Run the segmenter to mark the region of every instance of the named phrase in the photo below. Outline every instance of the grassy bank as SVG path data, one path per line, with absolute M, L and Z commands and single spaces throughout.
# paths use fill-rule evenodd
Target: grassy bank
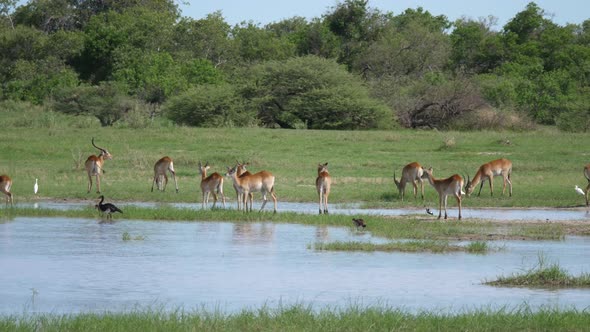
M 87 180 L 83 165 L 88 156 L 97 152 L 91 145 L 91 138 L 95 137 L 97 145 L 109 150 L 114 158 L 105 162 L 102 187 L 107 199 L 117 201 L 201 202 L 197 165 L 199 161 L 208 161 L 213 171 L 223 173 L 238 160 L 249 161 L 251 171 L 269 170 L 276 176 L 275 188 L 280 201 L 316 202 L 314 183 L 317 163 L 328 162 L 333 181 L 331 202 L 363 202 L 368 206 L 395 207 L 437 207 L 437 194 L 427 183 L 425 201 L 413 199 L 408 188 L 406 201 L 401 203 L 392 178 L 394 169 L 399 174 L 404 165 L 413 161 L 433 167 L 435 176 L 446 177 L 456 173 L 473 176 L 480 164 L 503 156 L 513 161 L 514 197 L 501 196 L 501 178 L 495 181 L 495 197 L 491 198 L 486 184 L 481 197 L 464 198 L 464 207 L 570 207 L 583 205 L 583 197 L 575 194 L 574 185 L 585 187 L 586 181 L 582 174 L 582 167 L 590 161 L 586 147 L 588 134 L 573 134 L 558 132 L 549 127 L 532 132 L 479 132 L 395 131 L 307 131 L 245 128 L 211 129 L 179 127 L 160 127 L 141 129 L 117 128 L 94 128 L 74 121 L 69 125 L 64 125 L 65 121 L 15 121 L 16 114 L 3 112 L 4 121 L 13 124 L 0 131 L 0 173 L 8 174 L 14 179 L 13 190 L 17 202 L 36 199 L 32 190 L 35 178 L 39 179 L 41 198 L 94 199 L 97 193 L 86 194 Z M 181 193 L 175 194 L 170 185 L 167 192 L 150 192 L 154 163 L 164 155 L 173 157 Z M 230 180 L 226 178 L 224 188 L 229 200 L 236 200 Z M 449 199 L 450 215 L 456 214 L 455 202 Z
M 585 331 L 590 324 L 590 314 L 573 310 L 562 310 L 544 309 L 534 312 L 528 308 L 472 311 L 453 315 L 449 315 L 426 312 L 415 314 L 408 313 L 402 310 L 385 308 L 371 308 L 326 309 L 318 312 L 307 306 L 296 306 L 274 309 L 245 310 L 236 314 L 176 311 L 168 312 L 151 310 L 126 313 L 43 315 L 0 317 L 0 330 L 5 331 L 168 331 L 351 331 L 523 331 Z
M 511 223 L 476 220 L 464 220 L 460 222 L 441 222 L 432 217 L 420 218 L 404 217 L 362 216 L 368 225 L 365 230 L 376 236 L 391 239 L 444 240 L 460 240 L 475 241 L 498 240 L 561 240 L 567 235 L 590 235 L 590 226 L 583 223 L 521 223 L 517 222 Z M 290 212 L 273 213 L 269 212 L 257 213 L 245 213 L 228 209 L 206 210 L 197 210 L 177 208 L 164 205 L 156 208 L 150 208 L 127 206 L 123 208 L 124 214 L 115 214 L 114 221 L 126 219 L 138 220 L 181 221 L 217 221 L 294 223 L 319 226 L 340 226 L 354 228 L 351 216 L 340 215 L 314 215 Z M 104 218 L 96 210 L 89 207 L 78 210 L 65 210 L 22 208 L 0 208 L 0 218 L 6 220 L 21 216 L 73 217 L 91 218 L 99 221 Z

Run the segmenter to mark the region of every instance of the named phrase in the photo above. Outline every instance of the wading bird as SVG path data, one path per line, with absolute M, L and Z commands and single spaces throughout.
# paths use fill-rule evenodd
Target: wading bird
M 366 224 L 364 220 L 360 218 L 356 219 L 357 218 L 353 218 L 352 220 L 357 228 L 363 227 L 364 229 L 366 226 Z
M 38 188 L 39 188 L 38 184 L 38 180 L 36 177 L 34 187 L 34 194 L 36 195 L 38 192 Z
M 585 194 L 585 193 L 581 188 L 576 185 L 575 186 L 575 191 L 579 194 L 584 196 Z
M 123 213 L 123 211 L 118 208 L 114 205 L 110 203 L 107 203 L 103 204 L 104 199 L 104 195 L 102 195 L 98 198 L 100 198 L 100 202 L 94 206 L 98 209 L 104 214 L 105 212 L 107 216 L 107 219 L 112 219 L 112 215 L 110 214 L 117 212 Z

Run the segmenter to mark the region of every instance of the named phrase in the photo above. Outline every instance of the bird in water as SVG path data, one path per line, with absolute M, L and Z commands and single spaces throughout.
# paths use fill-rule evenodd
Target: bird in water
M 581 188 L 576 185 L 575 186 L 575 190 L 578 194 L 583 195 L 585 195 L 585 193 Z
M 110 214 L 117 212 L 123 213 L 123 211 L 118 208 L 114 205 L 110 203 L 107 203 L 103 204 L 104 200 L 104 194 L 99 197 L 101 199 L 99 203 L 95 205 L 95 208 L 99 209 L 102 213 L 106 213 L 107 215 L 107 219 L 112 219 L 112 215 Z
M 38 180 L 36 177 L 34 187 L 34 194 L 36 195 L 38 192 L 39 187 L 38 184 Z
M 364 220 L 360 218 L 358 219 L 354 218 L 352 219 L 357 228 L 361 227 L 365 228 L 366 226 L 366 224 Z
M 428 208 L 426 208 L 426 213 L 430 215 L 431 215 L 435 214 Z

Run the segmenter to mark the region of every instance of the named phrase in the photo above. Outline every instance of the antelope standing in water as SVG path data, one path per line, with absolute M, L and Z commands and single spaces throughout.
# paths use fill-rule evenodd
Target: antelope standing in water
M 6 196 L 6 205 L 8 206 L 9 201 L 11 206 L 13 205 L 13 196 L 11 192 L 10 191 L 12 185 L 12 181 L 10 177 L 6 175 L 0 175 L 0 192 L 4 193 Z
M 423 178 L 426 178 L 423 167 L 417 162 L 413 162 L 403 167 L 400 181 L 397 181 L 395 171 L 394 172 L 394 183 L 395 183 L 402 201 L 404 200 L 405 192 L 405 187 L 407 183 L 412 183 L 413 187 L 414 197 L 417 198 L 417 186 L 416 181 L 420 182 L 421 193 L 421 197 L 424 201 L 424 187 Z
M 445 211 L 444 219 L 447 219 L 447 196 L 454 196 L 457 200 L 459 210 L 458 219 L 461 220 L 461 199 L 463 183 L 463 179 L 459 174 L 455 174 L 448 178 L 444 179 L 436 179 L 432 174 L 432 167 L 425 169 L 425 173 L 428 179 L 430 184 L 434 187 L 437 192 L 439 196 L 439 212 L 438 219 L 441 219 L 442 207 L 444 201 L 444 213 Z
M 331 183 L 331 177 L 328 171 L 328 164 L 327 162 L 324 164 L 318 164 L 318 175 L 316 179 L 316 189 L 318 193 L 319 197 L 319 214 L 328 214 L 328 198 L 330 193 Z
M 262 171 L 254 174 L 238 176 L 237 171 L 238 165 L 232 168 L 228 167 L 228 171 L 225 176 L 231 177 L 238 191 L 242 196 L 242 202 L 245 210 L 247 213 L 248 209 L 247 201 L 249 197 L 250 205 L 249 210 L 252 211 L 252 200 L 250 194 L 259 191 L 263 194 L 263 203 L 260 209 L 262 212 L 267 202 L 267 194 L 270 194 L 274 202 L 274 212 L 277 213 L 277 201 L 276 194 L 274 190 L 274 183 L 275 177 L 270 172 Z
M 179 192 L 173 164 L 173 160 L 170 157 L 166 156 L 157 161 L 154 166 L 154 177 L 151 190 L 153 193 L 154 185 L 155 184 L 158 190 L 165 191 L 166 186 L 168 182 L 167 171 L 171 173 L 174 180 L 176 192 L 177 193 Z
M 92 176 L 96 176 L 96 181 L 97 193 L 101 193 L 100 186 L 100 172 L 104 173 L 103 165 L 105 160 L 112 159 L 112 155 L 105 149 L 96 146 L 94 142 L 94 138 L 92 138 L 92 145 L 99 150 L 100 150 L 100 154 L 98 156 L 94 155 L 89 156 L 85 163 L 85 168 L 87 172 L 88 176 L 88 193 L 90 193 L 92 186 Z
M 210 167 L 207 161 L 204 167 L 199 160 L 199 171 L 201 175 L 201 182 L 200 186 L 202 191 L 203 200 L 202 205 L 203 210 L 208 204 L 210 192 L 213 196 L 214 200 L 213 205 L 213 209 L 217 202 L 217 194 L 221 195 L 223 207 L 225 208 L 225 197 L 223 191 L 223 176 L 216 172 L 211 174 L 212 175 L 207 176 L 207 171 Z
M 512 184 L 511 180 L 512 164 L 510 160 L 502 158 L 484 164 L 480 166 L 472 181 L 468 178 L 465 187 L 466 195 L 470 196 L 479 182 L 481 182 L 480 188 L 478 194 L 480 196 L 484 183 L 487 179 L 489 182 L 491 196 L 493 196 L 493 177 L 502 175 L 503 179 L 503 187 L 502 194 L 503 196 L 508 182 L 509 188 L 509 195 L 512 196 Z
M 236 160 L 236 172 L 238 177 L 245 176 L 253 174 L 247 170 L 246 167 L 250 163 L 244 162 L 240 163 L 240 162 Z M 236 183 L 232 181 L 233 186 L 236 192 L 237 200 L 237 210 L 239 211 L 243 208 L 242 203 L 243 199 L 238 187 Z M 249 199 L 253 202 L 253 193 L 248 194 L 250 195 Z

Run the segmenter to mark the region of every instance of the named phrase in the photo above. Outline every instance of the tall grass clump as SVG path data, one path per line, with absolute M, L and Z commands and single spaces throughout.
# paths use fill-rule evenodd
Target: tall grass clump
M 540 254 L 538 264 L 534 267 L 519 274 L 513 274 L 509 276 L 500 276 L 497 280 L 486 282 L 484 284 L 495 286 L 518 287 L 560 288 L 590 288 L 590 273 L 583 273 L 578 276 L 573 276 L 563 269 L 556 263 L 547 263 L 545 257 Z

